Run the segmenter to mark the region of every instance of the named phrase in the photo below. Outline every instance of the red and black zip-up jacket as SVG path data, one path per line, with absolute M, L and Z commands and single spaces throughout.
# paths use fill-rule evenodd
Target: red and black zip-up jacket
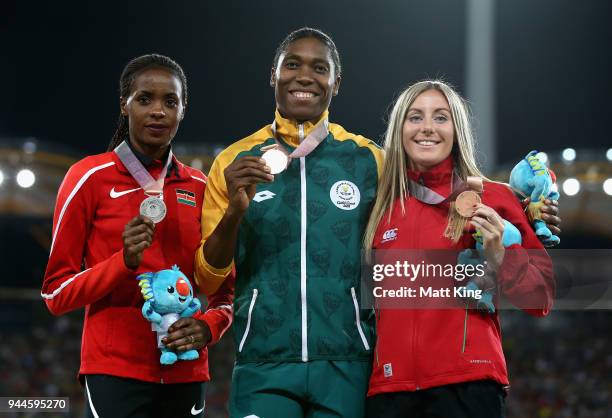
M 144 302 L 136 278 L 141 273 L 171 268 L 175 263 L 192 282 L 193 289 L 197 291 L 193 278 L 193 259 L 201 238 L 200 226 L 201 208 L 207 179 L 202 172 L 184 165 L 174 158 L 164 184 L 164 201 L 167 207 L 167 214 L 164 220 L 156 225 L 152 246 L 144 251 L 143 259 L 137 271 L 130 271 L 124 264 L 122 234 L 128 221 L 139 214 L 140 203 L 147 197 L 114 152 L 87 157 L 73 165 L 67 173 L 59 190 L 54 214 L 51 251 L 41 293 L 50 311 L 57 315 L 79 308 L 85 307 L 79 376 L 89 374 L 103 374 L 161 383 L 193 382 L 209 380 L 207 348 L 200 351 L 200 359 L 193 361 L 179 361 L 169 366 L 160 366 L 156 337 L 149 322 L 142 316 L 141 309 Z M 195 318 L 206 321 L 212 333 L 212 343 L 216 342 L 230 325 L 232 316 L 233 283 L 230 279 L 214 294 L 208 295 L 208 310 L 194 314 Z M 157 178 L 162 170 L 162 161 L 149 161 L 146 165 L 153 178 Z
M 380 309 L 377 318 L 377 342 L 368 396 L 389 392 L 412 391 L 456 383 L 487 379 L 508 385 L 508 375 L 501 342 L 501 331 L 498 314 L 482 314 L 475 310 L 455 309 Z M 499 291 L 515 305 L 533 315 L 544 317 L 552 307 L 554 288 L 552 263 L 532 229 L 519 202 L 508 186 L 485 181 L 482 196 L 482 203 L 495 209 L 500 216 L 516 226 L 522 234 L 522 245 L 508 247 L 497 280 Z M 443 236 L 447 224 L 448 206 L 426 204 L 410 196 L 404 202 L 406 215 L 402 216 L 399 199 L 395 204 L 391 220 L 388 224 L 386 214 L 375 233 L 374 249 L 451 249 L 474 248 L 474 241 L 468 233 L 456 245 Z M 453 163 L 450 157 L 431 170 L 423 173 L 409 172 L 410 177 L 444 196 L 450 194 Z M 527 248 L 540 251 L 526 251 Z M 394 233 L 384 234 L 394 229 Z

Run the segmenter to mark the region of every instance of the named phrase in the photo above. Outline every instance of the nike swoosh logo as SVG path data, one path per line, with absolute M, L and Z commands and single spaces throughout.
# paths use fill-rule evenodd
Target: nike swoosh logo
M 194 408 L 196 408 L 196 404 L 195 403 L 191 409 L 191 414 L 195 416 L 201 413 L 205 408 L 205 402 L 204 402 L 203 406 L 200 410 Z
M 114 199 L 122 196 L 127 194 L 141 189 L 140 187 L 138 188 L 121 191 L 119 192 L 115 191 L 115 188 L 113 187 L 110 192 L 110 197 Z

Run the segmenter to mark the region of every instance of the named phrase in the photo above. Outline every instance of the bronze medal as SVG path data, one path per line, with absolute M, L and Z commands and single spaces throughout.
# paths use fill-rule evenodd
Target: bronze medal
M 455 207 L 457 212 L 462 216 L 466 218 L 471 218 L 474 214 L 476 205 L 481 202 L 480 196 L 476 192 L 471 190 L 468 190 L 463 192 L 458 195 L 455 201 Z

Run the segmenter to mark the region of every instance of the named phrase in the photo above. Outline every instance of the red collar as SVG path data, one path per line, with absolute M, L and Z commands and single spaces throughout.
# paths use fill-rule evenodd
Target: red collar
M 427 171 L 417 171 L 409 169 L 408 174 L 409 178 L 417 182 L 438 192 L 450 193 L 454 163 L 452 155 Z
M 184 178 L 188 176 L 188 174 L 185 168 L 185 165 L 178 160 L 174 154 L 166 177 L 168 179 L 176 176 L 179 178 Z M 150 164 L 146 166 L 147 170 L 155 177 L 155 174 L 159 175 L 159 174 L 163 168 L 163 163 L 159 160 L 153 160 Z M 112 158 L 116 165 L 119 171 L 123 174 L 131 175 L 127 169 L 121 161 L 115 152 L 111 152 L 112 154 Z

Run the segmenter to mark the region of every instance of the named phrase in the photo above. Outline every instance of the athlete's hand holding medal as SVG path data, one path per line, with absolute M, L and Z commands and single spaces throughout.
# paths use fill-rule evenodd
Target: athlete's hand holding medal
M 466 184 L 467 189 L 458 194 L 455 200 L 455 210 L 460 216 L 469 220 L 469 221 L 482 236 L 484 254 L 487 261 L 489 270 L 495 272 L 499 269 L 503 261 L 505 250 L 502 241 L 504 230 L 504 223 L 502 219 L 495 210 L 488 206 L 482 204 L 480 195 L 483 190 L 483 183 L 481 179 L 474 177 L 467 177 Z
M 224 171 L 228 194 L 229 199 L 228 212 L 240 216 L 248 209 L 250 202 L 253 198 L 256 192 L 256 185 L 259 183 L 271 183 L 274 179 L 270 169 L 262 158 L 254 156 L 246 156 L 232 162 Z
M 155 225 L 165 218 L 167 210 L 163 198 L 163 187 L 168 168 L 172 160 L 172 151 L 169 151 L 166 162 L 157 180 L 152 177 L 124 140 L 114 151 L 136 181 L 141 187 L 147 197 L 142 202 L 140 206 L 140 214 L 128 222 L 123 233 L 124 255 L 124 261 L 126 266 L 131 269 L 136 269 L 140 264 L 144 250 L 151 246 L 155 229 Z

